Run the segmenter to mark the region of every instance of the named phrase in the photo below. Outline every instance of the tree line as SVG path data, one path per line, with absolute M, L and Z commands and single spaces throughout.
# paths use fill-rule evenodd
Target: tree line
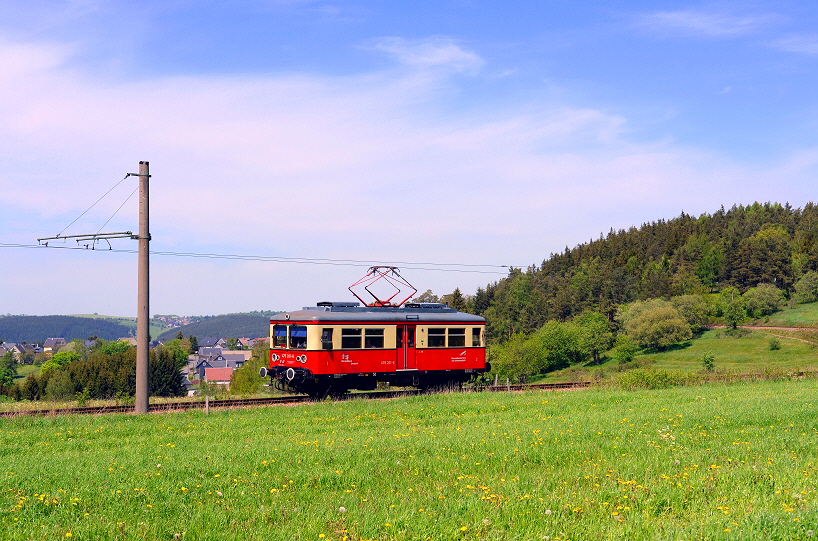
M 717 320 L 733 328 L 749 317 L 761 317 L 781 308 L 786 303 L 818 301 L 818 208 L 811 202 L 802 209 L 776 203 L 754 203 L 696 217 L 683 213 L 678 217 L 617 231 L 551 256 L 539 266 L 510 270 L 508 277 L 478 289 L 474 295 L 464 297 L 459 289 L 438 299 L 428 290 L 421 300 L 449 302 L 452 307 L 486 317 L 490 361 L 498 374 L 519 379 L 591 360 L 598 361 L 601 350 L 626 363 L 639 351 L 662 349 L 695 336 L 706 322 Z
M 87 399 L 116 399 L 129 400 L 135 395 L 136 348 L 125 342 L 99 340 L 92 348 L 85 348 L 78 339 L 65 347 L 42 365 L 39 373 L 31 373 L 21 382 L 0 378 L 0 393 L 11 397 L 16 400 L 32 400 L 77 398 L 82 402 Z M 173 340 L 150 351 L 149 358 L 149 392 L 151 396 L 181 396 L 185 394 L 185 386 L 181 371 L 187 360 L 190 345 L 178 340 Z M 3 373 L 4 363 L 0 361 L 0 377 Z
M 530 334 L 550 320 L 565 322 L 587 310 L 599 311 L 612 322 L 620 306 L 639 300 L 718 292 L 732 286 L 742 293 L 761 284 L 772 284 L 788 297 L 795 292 L 795 283 L 810 271 L 818 271 L 818 208 L 811 202 L 801 210 L 777 203 L 755 203 L 747 206 L 740 205 L 696 217 L 683 213 L 677 218 L 647 223 L 627 230 L 611 231 L 606 235 L 551 256 L 540 265 L 522 269 L 512 269 L 506 278 L 483 287 L 458 303 L 466 311 L 487 318 L 489 339 L 493 343 L 503 342 L 519 332 Z
M 6 342 L 18 342 L 41 343 L 48 337 L 62 337 L 68 340 L 81 337 L 95 335 L 106 340 L 115 340 L 132 334 L 132 329 L 124 325 L 108 320 L 70 316 L 34 316 L 9 315 L 0 317 L 0 339 Z

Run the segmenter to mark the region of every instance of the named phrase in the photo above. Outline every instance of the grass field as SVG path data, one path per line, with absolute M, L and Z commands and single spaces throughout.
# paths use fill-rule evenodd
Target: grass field
M 199 412 L 138 416 L 19 418 L 0 421 L 0 502 L 3 539 L 269 539 L 336 541 L 427 539 L 530 539 L 554 541 L 592 539 L 809 539 L 818 527 L 816 480 L 818 473 L 816 380 L 678 388 L 651 392 L 597 391 L 429 395 L 389 401 L 355 401 L 215 412 L 208 416 Z
M 758 320 L 754 320 L 750 323 L 754 325 L 789 326 L 799 327 L 803 326 L 808 327 L 814 327 L 818 326 L 818 303 L 809 303 L 807 304 L 798 304 L 791 308 L 786 308 L 771 315 Z
M 705 353 L 712 352 L 715 358 L 715 368 L 722 371 L 759 372 L 769 369 L 798 371 L 803 370 L 818 369 L 818 349 L 797 336 L 805 331 L 759 330 L 746 330 L 736 334 L 723 329 L 714 329 L 702 333 L 699 337 L 661 352 L 642 353 L 636 357 L 636 363 L 660 369 L 687 372 L 703 370 L 702 357 Z M 611 376 L 621 369 L 613 359 L 606 358 L 599 366 L 589 363 L 581 367 L 575 366 L 549 374 L 540 381 L 551 382 L 598 379 Z M 770 349 L 770 340 L 776 338 L 780 347 L 776 350 Z

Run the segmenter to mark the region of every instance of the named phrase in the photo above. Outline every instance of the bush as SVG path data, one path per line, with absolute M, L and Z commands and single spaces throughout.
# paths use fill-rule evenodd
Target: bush
M 712 351 L 708 351 L 703 353 L 701 357 L 701 361 L 706 371 L 711 372 L 714 370 L 715 362 L 715 356 Z
M 794 300 L 799 303 L 806 303 L 818 301 L 818 272 L 814 271 L 809 271 L 800 278 L 794 285 L 795 293 Z
M 781 345 L 779 339 L 776 337 L 772 337 L 769 341 L 769 349 L 773 351 L 778 350 L 780 349 Z
M 612 351 L 612 357 L 620 364 L 625 364 L 633 361 L 640 348 L 633 340 L 624 335 L 620 334 L 616 339 L 615 347 Z
M 683 385 L 686 381 L 682 374 L 661 369 L 650 368 L 646 369 L 640 368 L 619 374 L 615 379 L 615 383 L 626 390 L 645 389 L 660 389 Z
M 779 309 L 783 304 L 785 299 L 782 291 L 772 284 L 763 283 L 746 291 L 743 295 L 747 312 L 751 315 L 756 318 L 771 314 Z
M 63 371 L 57 371 L 49 380 L 46 386 L 46 390 L 45 394 L 48 399 L 55 401 L 65 399 L 75 394 L 74 386 L 67 372 Z
M 619 317 L 628 336 L 644 347 L 662 350 L 673 344 L 685 341 L 692 337 L 692 331 L 688 323 L 671 303 L 658 299 L 653 299 L 645 302 L 638 301 L 633 303 L 626 308 Z

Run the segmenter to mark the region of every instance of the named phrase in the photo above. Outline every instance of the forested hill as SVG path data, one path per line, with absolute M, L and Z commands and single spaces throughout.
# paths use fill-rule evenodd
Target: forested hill
M 13 315 L 0 317 L 0 340 L 7 342 L 18 342 L 41 343 L 51 337 L 61 337 L 67 340 L 78 339 L 85 339 L 94 335 L 105 340 L 115 340 L 132 334 L 132 328 L 106 320 L 69 316 L 56 315 L 52 316 L 30 316 Z
M 696 217 L 683 213 L 676 218 L 648 223 L 626 230 L 610 231 L 607 235 L 551 256 L 538 267 L 534 266 L 525 270 L 513 269 L 507 278 L 479 289 L 468 302 L 467 309 L 488 318 L 493 339 L 507 337 L 516 332 L 530 332 L 552 319 L 565 320 L 591 307 L 613 316 L 618 305 L 636 300 L 713 291 L 728 286 L 735 286 L 742 292 L 761 283 L 771 283 L 789 293 L 797 279 L 810 270 L 818 270 L 818 207 L 811 202 L 802 209 L 776 203 L 755 203 L 748 206 L 736 206 Z
M 270 319 L 269 315 L 238 314 L 231 314 L 227 315 L 211 316 L 202 318 L 199 322 L 176 328 L 170 329 L 159 336 L 160 339 L 172 339 L 181 331 L 186 338 L 192 335 L 198 338 L 209 337 L 234 338 L 240 338 L 244 337 L 253 338 L 268 336 Z

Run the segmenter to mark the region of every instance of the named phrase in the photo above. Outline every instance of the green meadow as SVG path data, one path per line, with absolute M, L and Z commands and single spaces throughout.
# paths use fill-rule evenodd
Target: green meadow
M 813 329 L 792 330 L 770 329 L 740 329 L 733 331 L 726 329 L 712 329 L 704 332 L 692 340 L 670 347 L 663 351 L 651 351 L 639 353 L 631 364 L 621 365 L 610 357 L 605 357 L 599 366 L 589 362 L 582 366 L 575 366 L 550 373 L 544 377 L 534 378 L 531 382 L 556 382 L 584 380 L 605 381 L 614 381 L 621 372 L 638 367 L 643 367 L 683 374 L 703 372 L 703 355 L 712 354 L 714 362 L 713 379 L 728 375 L 753 374 L 759 377 L 778 377 L 789 372 L 818 371 L 818 351 L 814 345 L 818 340 L 818 333 Z M 777 343 L 777 349 L 770 348 L 773 341 Z
M 818 301 L 813 303 L 797 304 L 791 307 L 788 307 L 776 312 L 769 316 L 756 320 L 749 321 L 745 324 L 793 327 L 814 327 L 818 321 Z
M 700 337 L 664 352 L 658 352 L 640 355 L 638 359 L 652 363 L 658 368 L 683 371 L 700 370 L 702 355 L 707 352 L 713 352 L 716 368 L 738 371 L 757 371 L 772 367 L 791 370 L 807 369 L 812 365 L 818 368 L 818 355 L 814 346 L 786 331 L 766 330 L 747 330 L 741 329 L 737 332 L 724 329 L 714 329 L 703 333 Z M 774 338 L 779 342 L 779 349 L 770 349 L 770 342 Z
M 818 381 L 812 379 L 674 388 L 657 391 L 588 390 L 565 392 L 442 394 L 381 401 L 332 401 L 294 406 L 169 414 L 44 417 L 0 419 L 0 503 L 3 538 L 17 540 L 98 539 L 271 539 L 333 541 L 388 540 L 534 539 L 538 540 L 629 539 L 709 540 L 808 539 L 818 530 L 818 396 Z

